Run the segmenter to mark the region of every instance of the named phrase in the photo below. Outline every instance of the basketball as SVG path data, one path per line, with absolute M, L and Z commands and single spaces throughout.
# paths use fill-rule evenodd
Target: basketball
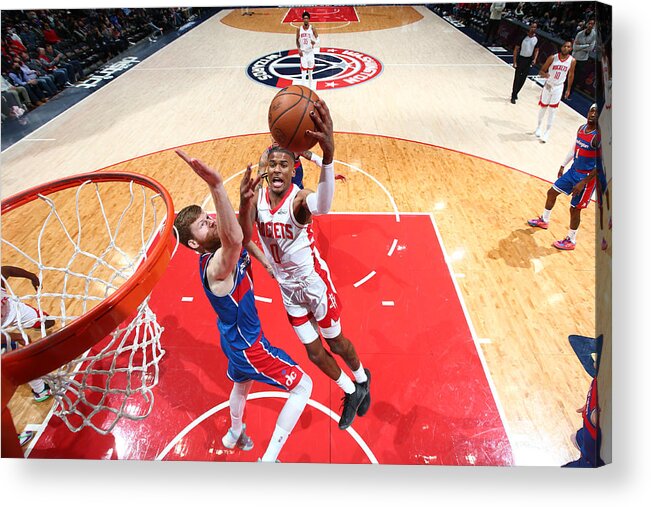
M 315 129 L 314 123 L 310 116 L 310 112 L 314 110 L 314 103 L 319 99 L 316 93 L 307 87 L 299 85 L 291 85 L 279 91 L 271 102 L 268 114 L 268 122 L 271 135 L 280 146 L 296 153 L 304 151 L 315 145 L 317 141 L 313 138 L 306 136 L 305 131 Z

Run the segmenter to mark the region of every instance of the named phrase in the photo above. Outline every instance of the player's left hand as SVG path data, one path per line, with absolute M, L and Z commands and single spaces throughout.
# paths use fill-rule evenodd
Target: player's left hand
M 250 163 L 249 163 L 243 174 L 242 179 L 240 185 L 240 201 L 241 205 L 250 203 L 252 198 L 256 195 L 256 190 L 261 180 L 263 175 L 259 174 L 253 179 L 251 177 L 252 167 Z
M 565 94 L 565 99 L 569 99 L 570 93 L 570 91 L 569 88 Z

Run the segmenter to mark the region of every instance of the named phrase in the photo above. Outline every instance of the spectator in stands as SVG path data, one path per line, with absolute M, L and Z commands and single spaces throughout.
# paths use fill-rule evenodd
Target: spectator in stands
M 503 2 L 496 2 L 491 4 L 490 9 L 489 19 L 488 26 L 484 43 L 485 46 L 489 46 L 494 43 L 498 35 L 498 31 L 502 16 L 504 10 L 507 4 Z
M 590 54 L 594 51 L 597 40 L 597 32 L 594 28 L 595 24 L 595 19 L 591 17 L 586 24 L 586 28 L 578 33 L 574 40 L 572 56 L 576 59 L 575 78 L 573 84 L 573 88 L 574 88 L 578 80 L 584 80 L 586 76 L 583 73 Z
M 54 76 L 57 83 L 63 81 L 64 86 L 72 86 L 72 81 L 76 81 L 74 72 L 71 67 L 70 70 L 63 65 L 59 66 L 45 53 L 45 48 L 39 46 L 38 51 L 38 60 L 44 70 Z
M 14 86 L 3 76 L 1 76 L 1 84 L 2 96 L 5 97 L 8 107 L 18 106 L 26 110 L 31 110 L 43 103 L 38 101 L 33 102 L 27 90 L 24 86 Z
M 43 77 L 52 79 L 58 89 L 61 90 L 65 88 L 68 82 L 67 73 L 62 69 L 53 68 L 49 69 L 45 67 L 39 57 L 31 58 L 28 53 L 23 53 L 21 56 L 22 61 L 26 63 L 28 67 L 29 67 L 38 73 L 39 77 Z M 55 90 L 54 94 L 56 94 Z
M 21 58 L 15 58 L 13 70 L 9 73 L 9 77 L 15 86 L 25 86 L 27 83 L 31 88 L 32 92 L 41 100 L 48 100 L 44 97 L 52 97 L 57 94 L 57 89 L 51 77 L 41 75 L 20 59 Z
M 63 53 L 50 44 L 47 44 L 44 49 L 45 55 L 57 65 L 65 67 L 68 73 L 69 79 L 72 82 L 76 82 L 84 76 L 82 67 L 79 60 L 67 58 Z

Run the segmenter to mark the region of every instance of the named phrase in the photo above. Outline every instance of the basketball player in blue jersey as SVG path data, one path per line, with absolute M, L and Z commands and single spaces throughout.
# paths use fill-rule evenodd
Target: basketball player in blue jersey
M 242 245 L 243 234 L 227 195 L 221 174 L 199 160 L 191 158 L 180 149 L 176 153 L 208 184 L 215 206 L 216 218 L 209 216 L 200 206 L 192 205 L 184 208 L 178 213 L 175 224 L 181 243 L 199 253 L 199 273 L 205 294 L 217 314 L 221 348 L 228 360 L 227 377 L 234 382 L 229 401 L 231 420 L 231 426 L 222 439 L 223 446 L 230 449 L 236 446 L 247 452 L 254 446 L 246 431 L 243 416 L 247 396 L 255 380 L 289 392 L 289 397 L 279 415 L 271 440 L 260 461 L 274 462 L 303 411 L 312 391 L 312 380 L 285 351 L 272 346 L 264 335 L 255 305 L 249 253 Z M 260 177 L 251 180 L 251 165 L 245 171 L 241 186 L 241 200 L 252 199 Z
M 560 168 L 558 178 L 548 191 L 544 212 L 540 217 L 527 220 L 530 226 L 544 229 L 548 228 L 551 212 L 558 196 L 561 192 L 572 196 L 570 207 L 570 226 L 568 234 L 565 239 L 553 242 L 553 246 L 561 250 L 574 250 L 576 245 L 576 236 L 580 221 L 581 210 L 587 207 L 595 187 L 597 174 L 602 164 L 600 135 L 598 129 L 598 112 L 597 105 L 593 104 L 588 113 L 587 123 L 578 129 L 576 141 Z M 572 161 L 570 169 L 564 174 L 564 167 Z

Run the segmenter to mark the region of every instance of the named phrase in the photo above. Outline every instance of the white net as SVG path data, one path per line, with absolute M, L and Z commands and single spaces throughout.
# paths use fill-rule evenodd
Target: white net
M 38 194 L 38 199 L 3 216 L 3 275 L 2 326 L 3 344 L 9 349 L 43 338 L 83 315 L 111 295 L 136 272 L 157 240 L 166 215 L 166 206 L 161 194 L 133 181 L 102 183 L 85 181 L 77 187 L 46 196 Z M 121 418 L 142 419 L 151 412 L 154 400 L 152 389 L 159 383 L 159 362 L 164 354 L 160 341 L 163 329 L 158 323 L 147 296 L 131 317 L 122 323 L 106 338 L 87 350 L 82 356 L 43 377 L 55 397 L 54 413 L 62 419 L 70 430 L 77 431 L 87 426 L 103 434 L 110 432 Z M 18 267 L 39 277 L 37 281 L 26 279 L 20 275 L 4 276 L 6 265 Z

